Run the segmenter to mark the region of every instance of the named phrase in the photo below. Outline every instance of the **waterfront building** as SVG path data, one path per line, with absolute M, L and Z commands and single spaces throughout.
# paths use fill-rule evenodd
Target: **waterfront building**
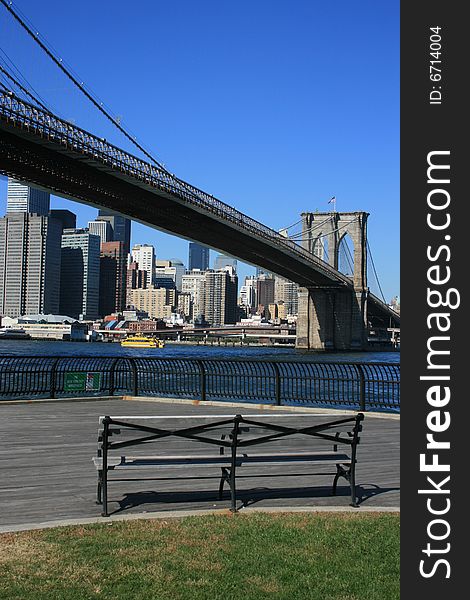
M 238 279 L 233 267 L 227 267 L 223 270 L 217 271 L 207 271 L 205 274 L 205 318 L 208 323 L 213 326 L 218 326 L 228 324 L 235 324 L 238 319 L 237 292 L 238 292 Z
M 150 319 L 160 319 L 169 318 L 174 310 L 176 305 L 176 289 L 158 288 L 151 286 L 146 289 L 138 289 L 130 290 L 129 295 L 132 305 L 138 310 L 147 312 Z
M 133 246 L 131 253 L 131 261 L 138 263 L 140 270 L 146 271 L 147 275 L 147 286 L 153 285 L 155 276 L 155 271 L 156 259 L 154 246 L 147 244 L 137 244 Z
M 77 319 L 92 320 L 97 319 L 99 315 L 100 256 L 100 237 L 93 234 L 86 229 L 65 229 L 63 232 L 61 246 L 60 312 Z
M 34 188 L 12 178 L 8 178 L 7 191 L 7 214 L 16 213 L 24 213 L 35 214 L 44 216 L 48 216 L 50 207 L 50 193 Z
M 101 221 L 108 221 L 112 230 L 111 241 L 122 242 L 125 255 L 130 254 L 131 226 L 131 220 L 119 214 L 107 209 L 100 209 L 96 220 Z
M 94 221 L 88 221 L 88 228 L 91 234 L 99 236 L 100 240 L 100 243 L 106 242 L 113 241 L 113 231 L 110 223 L 106 220 L 96 220 Z
M 227 267 L 231 267 L 236 274 L 237 268 L 237 259 L 223 254 L 219 254 L 215 259 L 214 264 L 214 271 L 218 271 Z
M 124 250 L 124 243 L 119 241 L 101 243 L 100 262 L 99 308 L 99 312 L 101 316 L 122 311 L 125 307 L 126 301 L 126 254 Z
M 209 248 L 200 244 L 193 242 L 189 242 L 189 248 L 188 267 L 190 271 L 197 269 L 204 271 L 209 269 Z
M 206 272 L 196 269 L 189 272 L 182 276 L 182 293 L 189 293 L 191 298 L 191 305 L 190 312 L 188 316 L 190 321 L 194 323 L 202 322 L 204 320 L 205 310 L 205 290 Z
M 13 211 L 0 219 L 0 314 L 11 317 L 16 317 L 27 314 L 48 313 L 59 313 L 59 308 L 61 242 L 62 226 L 60 221 L 52 217 L 19 211 Z
M 89 328 L 87 324 L 78 322 L 67 315 L 43 314 L 37 314 L 35 315 L 28 315 L 18 319 L 19 326 L 33 339 L 71 341 L 89 341 Z

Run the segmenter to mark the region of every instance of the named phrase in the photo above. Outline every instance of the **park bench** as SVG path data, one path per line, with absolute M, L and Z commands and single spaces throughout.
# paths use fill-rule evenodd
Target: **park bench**
M 108 481 L 129 481 L 114 476 L 120 472 L 130 472 L 138 469 L 189 468 L 194 469 L 200 467 L 220 469 L 219 500 L 222 499 L 224 484 L 228 484 L 231 496 L 231 511 L 237 512 L 236 478 L 242 476 L 249 467 L 254 467 L 261 476 L 272 476 L 271 466 L 303 464 L 335 467 L 332 494 L 336 494 L 338 478 L 343 477 L 350 483 L 351 506 L 358 507 L 355 478 L 356 452 L 364 414 L 290 414 L 216 416 L 155 417 L 151 416 L 103 416 L 99 418 L 98 447 L 97 455 L 93 460 L 98 474 L 97 503 L 102 505 L 102 516 L 108 516 Z M 132 447 L 144 447 L 143 453 L 150 445 L 159 445 L 159 454 L 124 454 L 123 450 Z M 181 440 L 190 441 L 190 449 L 186 446 L 183 452 L 175 452 L 181 445 Z M 309 442 L 307 451 L 298 448 L 300 438 Z M 212 452 L 200 453 L 201 448 L 210 448 Z M 268 451 L 263 452 L 255 451 L 261 446 Z M 138 480 L 155 479 L 148 477 L 137 477 Z M 208 478 L 203 475 L 195 479 Z M 173 447 L 168 442 L 173 441 Z

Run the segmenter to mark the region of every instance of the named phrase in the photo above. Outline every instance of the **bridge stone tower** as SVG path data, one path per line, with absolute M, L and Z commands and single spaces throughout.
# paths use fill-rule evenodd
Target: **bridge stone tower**
M 357 350 L 365 349 L 367 345 L 367 300 L 369 291 L 367 285 L 367 223 L 368 213 L 364 212 L 337 213 L 337 212 L 323 213 L 302 213 L 302 244 L 305 249 L 329 263 L 333 268 L 338 269 L 340 244 L 348 233 L 354 245 L 354 270 L 351 278 L 352 288 L 346 289 L 341 286 L 299 288 L 299 312 L 297 326 L 297 348 L 301 350 L 324 351 Z

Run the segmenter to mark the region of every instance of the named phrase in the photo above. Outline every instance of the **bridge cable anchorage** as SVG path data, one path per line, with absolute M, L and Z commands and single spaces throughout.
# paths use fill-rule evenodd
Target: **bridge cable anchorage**
M 3 5 L 23 28 L 62 71 L 72 82 L 113 125 L 135 146 L 149 159 L 163 171 L 171 176 L 173 175 L 140 144 L 136 140 L 133 136 L 129 134 L 103 106 L 102 104 L 93 97 L 77 79 L 62 63 L 62 59 L 58 59 L 54 54 L 39 38 L 31 29 L 6 0 L 0 0 Z
M 373 258 L 371 249 L 368 240 L 366 240 L 367 244 L 368 255 L 370 256 L 371 262 L 373 269 L 380 293 L 382 297 L 383 302 L 386 304 L 385 296 L 384 296 L 380 283 Z

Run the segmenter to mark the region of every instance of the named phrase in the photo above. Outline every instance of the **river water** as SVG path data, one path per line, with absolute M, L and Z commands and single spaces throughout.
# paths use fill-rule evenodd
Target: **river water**
M 137 356 L 141 357 L 154 356 L 173 358 L 197 358 L 216 359 L 220 358 L 255 359 L 318 362 L 377 362 L 400 363 L 400 351 L 380 352 L 375 351 L 359 352 L 302 353 L 292 347 L 246 346 L 198 345 L 180 344 L 168 342 L 163 349 L 141 348 L 122 348 L 119 343 L 92 342 L 94 343 L 32 340 L 0 340 L 0 356 L 14 355 L 19 356 Z

